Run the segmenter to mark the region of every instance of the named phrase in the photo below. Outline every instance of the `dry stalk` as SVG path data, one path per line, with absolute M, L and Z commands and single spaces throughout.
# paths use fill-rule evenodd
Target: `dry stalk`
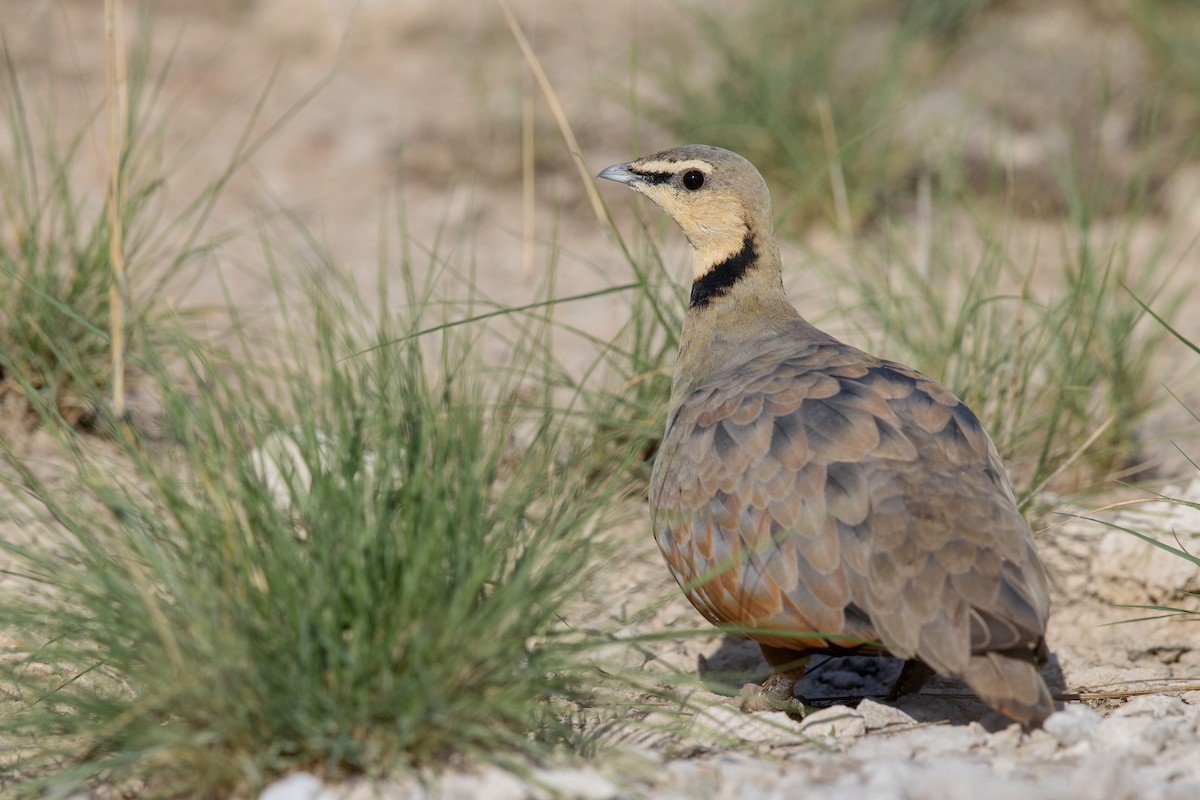
M 109 227 L 109 253 L 111 269 L 110 306 L 112 384 L 112 412 L 116 420 L 124 419 L 126 412 L 124 377 L 125 371 L 124 303 L 126 282 L 121 219 L 121 159 L 124 146 L 124 126 L 127 110 L 126 87 L 126 55 L 122 20 L 123 14 L 122 0 L 105 0 L 106 67 L 106 104 L 108 128 L 108 148 L 109 188 L 107 208 Z
M 534 144 L 535 110 L 533 89 L 531 81 L 531 72 L 527 69 L 524 74 L 522 93 L 522 181 L 523 241 L 522 273 L 526 281 L 532 278 L 534 270 L 535 213 L 535 176 L 534 163 L 535 153 Z
M 564 111 L 548 78 L 517 20 L 505 0 L 497 0 L 512 33 L 542 91 L 579 172 L 584 188 L 596 217 L 602 227 L 610 227 L 611 224 L 595 184 L 592 173 L 587 166 L 582 156 L 581 150 Z
M 844 238 L 848 241 L 853 233 L 853 223 L 850 211 L 845 179 L 840 160 L 836 131 L 828 95 L 820 94 L 816 99 L 818 113 L 829 166 L 831 183 L 839 227 Z
M 1168 684 L 1159 686 L 1101 691 L 1096 691 L 1085 689 L 1052 693 L 1053 700 L 1064 702 L 1083 702 L 1108 699 L 1124 699 L 1139 696 L 1187 693 L 1200 691 L 1200 683 Z M 978 699 L 976 694 L 964 692 L 934 692 L 920 692 L 921 697 L 957 700 L 967 700 Z M 863 695 L 820 697 L 820 703 L 846 703 L 863 699 Z

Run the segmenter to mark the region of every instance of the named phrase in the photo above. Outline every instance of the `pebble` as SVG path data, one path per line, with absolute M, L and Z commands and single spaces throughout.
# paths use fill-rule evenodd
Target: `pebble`
M 857 708 L 867 730 L 872 731 L 893 727 L 908 727 L 916 724 L 915 720 L 905 712 L 893 706 L 882 704 L 868 698 L 862 700 Z
M 772 712 L 748 713 L 726 704 L 715 704 L 698 710 L 694 718 L 694 725 L 702 735 L 709 734 L 727 742 L 730 738 L 738 742 L 760 744 L 784 744 L 796 741 L 803 734 L 800 725 L 783 714 Z
M 508 771 L 489 765 L 480 768 L 478 772 L 449 774 L 439 784 L 437 797 L 441 800 L 523 800 L 531 795 L 527 784 Z
M 287 776 L 269 785 L 259 796 L 259 800 L 337 800 L 335 795 L 327 791 L 322 781 L 314 775 L 304 772 L 299 772 Z
M 855 710 L 840 705 L 817 711 L 798 724 L 781 714 L 749 714 L 720 703 L 698 712 L 691 733 L 698 746 L 687 756 L 671 756 L 680 742 L 661 750 L 616 745 L 589 764 L 536 769 L 520 778 L 492 765 L 442 776 L 421 784 L 411 781 L 379 786 L 373 794 L 327 787 L 317 777 L 300 772 L 269 786 L 259 800 L 467 800 L 660 800 L 781 800 L 801 796 L 818 800 L 1004 800 L 1053 800 L 1064 797 L 1082 800 L 1190 800 L 1200 796 L 1200 706 L 1170 695 L 1148 695 L 1129 699 L 1106 716 L 1082 704 L 1070 703 L 1047 719 L 1042 729 L 1026 732 L 1014 725 L 991 731 L 979 723 L 920 723 L 900 709 L 865 699 Z M 728 741 L 733 734 L 745 734 L 738 744 Z M 726 738 L 715 744 L 714 732 Z

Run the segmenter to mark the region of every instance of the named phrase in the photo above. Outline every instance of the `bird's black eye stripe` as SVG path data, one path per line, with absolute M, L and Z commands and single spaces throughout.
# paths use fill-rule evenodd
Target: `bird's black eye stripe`
M 699 190 L 704 185 L 705 179 L 705 175 L 700 169 L 689 169 L 682 174 L 682 182 L 685 188 L 691 191 Z
M 674 177 L 674 173 L 670 172 L 644 172 L 638 171 L 635 173 L 646 182 L 652 184 L 663 184 L 668 182 Z

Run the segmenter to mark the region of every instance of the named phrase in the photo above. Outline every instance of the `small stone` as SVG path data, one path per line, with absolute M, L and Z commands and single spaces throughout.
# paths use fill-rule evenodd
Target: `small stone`
M 94 795 L 82 784 L 76 781 L 53 785 L 42 794 L 41 800 L 94 800 Z
M 1022 760 L 1027 762 L 1032 761 L 1051 760 L 1060 752 L 1060 742 L 1051 734 L 1043 730 L 1033 730 L 1022 738 L 1017 752 Z M 1090 751 L 1089 739 L 1085 738 L 1080 740 L 1080 744 L 1085 745 L 1082 749 Z
M 1025 735 L 1020 726 L 1016 724 L 1009 725 L 997 731 L 990 733 L 977 722 L 972 722 L 967 727 L 986 738 L 989 749 L 996 752 L 1013 750 L 1020 746 L 1025 739 Z
M 1100 715 L 1087 706 L 1079 704 L 1069 704 L 1064 709 L 1050 715 L 1043 723 L 1043 730 L 1063 746 L 1071 746 L 1093 735 L 1101 722 Z
M 808 735 L 815 735 L 835 739 L 850 739 L 865 735 L 867 727 L 861 712 L 841 705 L 836 705 L 812 713 L 805 717 L 800 725 L 800 731 Z
M 334 795 L 326 791 L 322 781 L 310 773 L 300 772 L 288 776 L 269 785 L 259 796 L 259 800 L 335 800 Z
M 894 707 L 882 704 L 867 698 L 858 703 L 857 711 L 861 716 L 867 730 L 877 730 L 886 728 L 911 726 L 916 724 L 914 719 L 906 713 Z

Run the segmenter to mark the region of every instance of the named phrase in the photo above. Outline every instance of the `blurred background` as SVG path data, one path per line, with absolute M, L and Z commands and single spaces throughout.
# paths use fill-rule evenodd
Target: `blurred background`
M 755 650 L 708 630 L 679 596 L 647 535 L 646 481 L 662 427 L 689 272 L 685 241 L 656 208 L 591 176 L 606 166 L 687 142 L 726 146 L 752 159 L 772 188 L 789 295 L 808 319 L 853 344 L 929 372 L 974 407 L 996 441 L 1053 577 L 1057 610 L 1050 639 L 1071 687 L 1195 677 L 1200 651 L 1177 625 L 1103 627 L 1145 609 L 1193 621 L 1197 580 L 1195 524 L 1200 348 L 1200 3 L 1195 0 L 554 0 L 125 0 L 122 18 L 128 58 L 120 159 L 108 157 L 105 5 L 91 0 L 0 0 L 0 556 L 0 645 L 21 656 L 0 661 L 9 713 L 0 716 L 0 763 L 54 784 L 66 763 L 86 781 L 166 773 L 185 788 L 258 785 L 298 767 L 352 775 L 505 752 L 590 754 L 620 724 L 687 703 L 766 670 Z M 1122 530 L 1064 517 L 1158 492 L 1169 499 L 1166 513 L 1110 516 Z M 127 334 L 129 420 L 111 416 L 115 330 Z M 111 230 L 122 230 L 127 289 L 113 313 Z M 599 700 L 595 653 L 616 651 L 615 688 Z M 123 189 L 114 227 L 104 207 L 114 175 Z
M 514 0 L 510 9 L 548 83 L 540 85 L 499 3 L 473 1 L 169 0 L 123 6 L 130 65 L 128 187 L 141 204 L 128 236 L 131 281 L 163 273 L 154 296 L 218 331 L 229 317 L 280 323 L 279 291 L 299 291 L 304 274 L 333 273 L 371 296 L 381 273 L 399 276 L 420 260 L 425 274 L 390 300 L 395 308 L 420 297 L 499 308 L 599 292 L 595 298 L 551 305 L 559 359 L 577 376 L 591 372 L 598 351 L 646 310 L 617 288 L 634 278 L 654 293 L 661 329 L 636 345 L 657 347 L 652 363 L 606 378 L 617 385 L 639 384 L 637 405 L 663 394 L 687 259 L 682 240 L 659 214 L 611 186 L 597 192 L 588 176 L 607 165 L 688 141 L 716 144 L 740 151 L 761 168 L 773 190 L 790 294 L 807 317 L 852 342 L 920 367 L 943 380 L 980 412 L 1030 496 L 1052 478 L 1066 491 L 1172 474 L 1188 466 L 1173 443 L 1187 434 L 1200 393 L 1191 360 L 1154 314 L 1192 342 L 1200 333 L 1193 286 L 1200 269 L 1195 243 L 1200 220 L 1200 6 L 1189 0 L 895 0 L 708 2 L 653 0 L 607 4 Z M 103 115 L 106 82 L 102 11 L 94 2 L 8 0 L 1 4 L 9 125 L 0 128 L 0 154 L 61 167 L 79 208 L 101 209 L 107 172 Z M 19 251 L 18 212 L 35 180 L 9 169 L 5 242 Z M 476 342 L 488 364 L 518 359 L 509 337 L 496 334 Z M 579 142 L 576 160 L 561 129 L 565 123 Z

